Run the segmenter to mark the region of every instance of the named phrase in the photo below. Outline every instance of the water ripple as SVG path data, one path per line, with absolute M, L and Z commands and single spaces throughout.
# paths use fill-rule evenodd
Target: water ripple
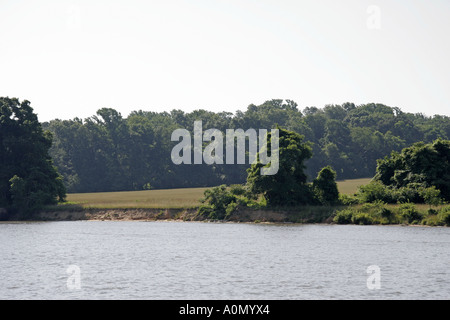
M 450 275 L 448 269 L 450 258 L 450 228 L 417 228 L 386 226 L 286 225 L 221 224 L 166 222 L 142 222 L 75 221 L 65 222 L 0 224 L 0 299 L 386 299 L 450 299 Z M 367 287 L 368 276 L 367 267 L 376 264 L 380 269 L 380 288 L 372 290 Z M 71 288 L 69 284 L 77 275 L 66 272 L 71 265 L 79 266 L 79 288 Z

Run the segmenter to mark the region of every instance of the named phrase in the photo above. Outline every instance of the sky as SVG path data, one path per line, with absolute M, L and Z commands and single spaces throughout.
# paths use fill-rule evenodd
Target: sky
M 0 95 L 29 100 L 40 121 L 91 117 L 102 107 L 114 108 L 125 117 L 132 111 L 139 110 L 162 112 L 178 108 L 187 112 L 198 109 L 214 111 L 245 111 L 249 104 L 259 104 L 272 99 L 290 99 L 298 103 L 299 109 L 352 102 L 358 105 L 373 102 L 399 108 L 405 112 L 420 113 L 430 116 L 437 114 L 450 116 L 450 1 L 444 0 L 171 0 L 0 0 Z

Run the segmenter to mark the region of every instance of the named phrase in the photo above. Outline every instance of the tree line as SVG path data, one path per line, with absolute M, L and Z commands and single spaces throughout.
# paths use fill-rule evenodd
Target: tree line
M 85 119 L 58 120 L 42 123 L 44 130 L 49 130 L 53 136 L 53 143 L 50 154 L 69 192 L 87 192 L 137 190 L 156 188 L 205 187 L 246 183 L 248 164 L 220 165 L 213 164 L 177 165 L 171 161 L 171 150 L 177 142 L 170 141 L 172 132 L 182 127 L 193 133 L 194 121 L 202 120 L 204 130 L 215 128 L 223 132 L 227 129 L 270 129 L 278 126 L 302 135 L 312 151 L 312 155 L 305 163 L 305 178 L 309 181 L 316 177 L 320 170 L 329 165 L 336 173 L 338 179 L 349 179 L 375 176 L 377 161 L 416 142 L 429 143 L 439 138 L 450 139 L 450 118 L 442 115 L 428 116 L 403 112 L 399 108 L 373 103 L 358 105 L 347 103 L 340 105 L 327 105 L 322 108 L 307 107 L 300 111 L 297 103 L 291 100 L 274 99 L 259 105 L 250 104 L 246 110 L 234 113 L 197 110 L 190 112 L 175 109 L 169 112 L 132 111 L 126 118 L 113 108 L 100 108 L 95 115 Z
M 28 100 L 21 101 L 0 96 L 0 220 L 4 219 L 9 211 L 25 216 L 47 204 L 54 204 L 65 199 L 66 191 L 62 178 L 58 173 L 49 154 L 49 150 L 52 144 L 52 136 L 49 131 L 44 131 Z

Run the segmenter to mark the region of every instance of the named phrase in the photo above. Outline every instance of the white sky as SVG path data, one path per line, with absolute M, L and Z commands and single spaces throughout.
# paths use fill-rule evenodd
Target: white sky
M 358 104 L 376 102 L 398 107 L 406 112 L 450 115 L 450 1 L 446 0 L 338 0 L 122 0 L 38 0 L 0 0 L 0 95 L 30 100 L 41 121 L 89 117 L 102 107 L 113 107 L 126 117 L 132 110 L 169 111 L 175 108 L 190 111 L 200 108 L 215 111 L 244 111 L 250 103 L 259 104 L 271 99 L 292 99 L 301 107 L 352 102 Z

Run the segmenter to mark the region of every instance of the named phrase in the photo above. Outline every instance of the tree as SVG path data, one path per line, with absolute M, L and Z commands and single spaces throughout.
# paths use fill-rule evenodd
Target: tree
M 34 114 L 29 101 L 25 100 L 21 102 L 17 99 L 13 99 L 2 97 L 0 101 L 0 206 L 14 212 L 25 215 L 39 209 L 48 204 L 54 204 L 65 199 L 66 192 L 61 178 L 53 164 L 48 152 L 52 143 L 52 135 L 48 131 L 44 132 L 39 122 L 36 114 Z
M 436 187 L 435 186 L 431 186 L 433 187 L 425 188 L 422 192 L 425 204 L 429 204 L 431 210 L 432 205 L 433 206 L 439 206 L 442 202 L 442 200 L 440 196 L 440 190 L 436 189 Z
M 277 173 L 273 175 L 261 175 L 260 169 L 264 165 L 259 161 L 248 169 L 247 184 L 251 192 L 258 194 L 263 194 L 269 206 L 286 205 L 294 205 L 311 203 L 313 200 L 312 192 L 307 184 L 307 177 L 304 172 L 305 168 L 304 162 L 312 156 L 312 151 L 308 144 L 303 142 L 303 136 L 297 133 L 279 128 L 279 169 Z
M 450 200 L 450 141 L 438 139 L 432 143 L 428 144 L 421 142 L 404 149 L 400 152 L 393 152 L 390 157 L 379 160 L 374 179 L 381 182 L 385 185 L 397 188 L 410 188 L 414 189 L 434 187 L 439 190 L 442 197 L 446 200 Z
M 319 201 L 323 204 L 333 204 L 337 202 L 339 198 L 339 193 L 335 179 L 336 179 L 336 172 L 329 166 L 325 166 L 319 173 L 317 177 L 313 182 L 313 190 L 315 194 Z

